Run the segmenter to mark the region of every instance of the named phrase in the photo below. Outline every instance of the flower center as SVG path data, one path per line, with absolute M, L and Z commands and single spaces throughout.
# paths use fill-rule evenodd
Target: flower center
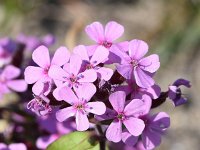
M 50 67 L 48 66 L 46 67 L 45 67 L 43 72 L 44 72 L 45 75 L 47 75 Z
M 80 110 L 81 109 L 83 109 L 83 105 L 77 105 L 76 108 Z
M 72 74 L 73 75 L 69 78 L 72 83 L 75 83 L 77 80 L 76 76 Z
M 113 45 L 112 44 L 111 42 L 104 41 L 104 43 L 103 41 L 101 45 L 105 47 L 105 48 L 109 48 Z
M 133 60 L 129 63 L 134 67 L 138 66 L 138 64 L 137 60 Z
M 86 70 L 87 68 L 88 70 L 93 68 L 93 65 L 91 64 L 87 64 L 86 66 Z
M 124 113 L 122 112 L 123 113 L 118 113 L 117 118 L 122 121 L 126 118 Z
M 84 111 L 85 107 L 85 103 L 79 103 L 74 105 L 75 109 L 79 110 L 80 111 Z

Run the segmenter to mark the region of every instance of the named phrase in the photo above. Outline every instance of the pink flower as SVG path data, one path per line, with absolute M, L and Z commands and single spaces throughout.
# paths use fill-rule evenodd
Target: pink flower
M 105 30 L 100 22 L 94 22 L 91 24 L 87 26 L 86 26 L 85 30 L 89 37 L 93 40 L 99 45 L 101 45 L 107 48 L 110 48 L 115 40 L 119 38 L 123 33 L 124 31 L 124 27 L 116 22 L 112 21 L 111 21 L 107 23 L 105 27 Z
M 131 42 L 130 40 L 128 51 L 129 54 L 125 53 L 123 55 L 123 60 L 120 65 L 117 66 L 117 71 L 125 78 L 129 80 L 135 80 L 138 86 L 145 88 L 151 87 L 155 83 L 153 79 L 152 78 L 152 74 L 156 72 L 160 66 L 159 58 L 158 55 L 154 54 L 144 58 L 143 57 L 148 51 L 148 46 L 144 41 L 138 40 L 132 40 Z
M 127 41 L 119 43 L 115 43 L 114 41 L 119 38 L 123 34 L 124 30 L 124 27 L 116 22 L 115 21 L 111 21 L 106 24 L 105 29 L 104 29 L 102 24 L 99 22 L 94 22 L 86 27 L 85 30 L 89 37 L 96 42 L 96 45 L 88 46 L 89 50 L 88 52 L 90 56 L 93 54 L 97 47 L 101 45 L 108 49 L 109 51 L 109 59 L 106 63 L 111 64 L 109 63 L 119 62 L 121 58 L 120 57 L 118 53 L 122 47 L 127 46 L 128 42 Z
M 84 84 L 84 85 L 76 89 L 76 96 L 75 93 L 68 87 L 63 87 L 60 91 L 59 93 L 61 98 L 72 106 L 65 108 L 62 109 L 58 111 L 57 110 L 56 117 L 59 122 L 62 122 L 70 117 L 75 116 L 76 120 L 76 126 L 78 131 L 83 131 L 88 129 L 89 127 L 89 121 L 87 117 L 88 113 L 96 114 L 97 115 L 101 115 L 105 113 L 106 109 L 105 103 L 96 101 L 97 102 L 88 102 L 96 92 L 96 89 L 94 85 L 90 83 L 86 84 Z
M 23 92 L 27 89 L 27 85 L 26 82 L 22 79 L 14 79 L 17 78 L 19 76 L 21 72 L 20 69 L 15 67 L 16 66 L 9 65 L 5 67 L 4 70 L 0 71 L 0 97 L 4 94 L 10 93 L 11 91 L 12 90 L 18 92 Z
M 35 83 L 32 89 L 34 94 L 38 95 L 42 92 L 43 86 L 43 84 L 47 82 L 51 83 L 52 81 L 53 80 L 48 76 L 49 68 L 53 65 L 61 66 L 63 65 L 69 61 L 70 54 L 66 47 L 59 47 L 61 48 L 57 49 L 51 61 L 50 60 L 49 52 L 48 48 L 44 46 L 40 46 L 33 52 L 32 57 L 33 61 L 40 67 L 30 66 L 28 66 L 25 70 L 25 80 L 28 84 L 32 84 Z
M 145 104 L 142 100 L 138 99 L 134 99 L 129 103 L 125 106 L 125 102 L 126 96 L 125 92 L 121 91 L 118 91 L 110 95 L 109 100 L 111 104 L 114 109 L 114 111 L 109 109 L 107 109 L 107 112 L 103 115 L 98 117 L 108 120 L 109 119 L 113 119 L 115 120 L 111 123 L 106 132 L 106 138 L 110 141 L 117 142 L 121 141 L 122 137 L 122 124 L 124 124 L 124 125 L 129 132 L 133 135 L 136 136 L 140 135 L 145 127 L 144 123 L 141 119 L 137 118 L 140 115 L 138 114 L 143 114 L 143 113 L 145 110 L 146 109 Z M 145 99 L 149 99 L 149 97 L 144 95 L 143 98 Z
M 60 98 L 58 93 L 60 89 L 64 86 L 71 88 L 73 87 L 74 89 L 79 87 L 79 86 L 84 84 L 87 83 L 93 82 L 97 79 L 97 75 L 95 71 L 91 69 L 89 70 L 85 70 L 84 72 L 80 72 L 81 66 L 83 61 L 82 60 L 79 55 L 73 54 L 70 58 L 70 62 L 64 65 L 63 68 L 63 69 L 60 67 L 55 65 L 51 66 L 50 70 L 49 71 L 49 76 L 55 80 L 55 81 L 60 82 L 60 85 L 57 86 L 59 87 L 55 89 L 53 93 L 54 97 L 58 100 L 63 100 Z
M 108 81 L 110 79 L 113 74 L 113 70 L 109 68 L 103 67 L 98 66 L 100 65 L 98 64 L 103 63 L 107 60 L 109 53 L 109 51 L 105 48 L 103 46 L 99 46 L 95 51 L 93 55 L 90 58 L 88 52 L 88 51 L 85 46 L 81 45 L 75 48 L 73 52 L 76 54 L 78 54 L 82 59 L 84 64 L 82 65 L 84 66 L 83 70 L 87 70 L 91 69 L 95 71 L 97 74 L 97 76 L 103 80 Z
M 21 143 L 14 143 L 9 145 L 3 144 L 5 143 L 0 143 L 0 150 L 27 150 L 27 148 L 25 144 Z
M 164 112 L 161 112 L 159 113 L 152 116 L 150 116 L 148 115 L 140 117 L 144 120 L 145 124 L 145 128 L 141 136 L 142 138 L 142 142 L 145 148 L 145 149 L 149 150 L 153 149 L 159 145 L 160 145 L 161 141 L 161 136 L 170 125 L 170 119 L 168 115 Z M 130 146 L 134 146 L 137 141 L 139 137 L 137 136 L 133 136 L 127 131 L 125 131 L 122 138 L 123 142 Z

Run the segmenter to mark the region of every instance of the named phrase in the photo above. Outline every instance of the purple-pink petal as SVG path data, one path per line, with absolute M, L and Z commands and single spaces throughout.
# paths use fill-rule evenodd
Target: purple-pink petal
M 65 71 L 60 67 L 55 65 L 52 65 L 49 70 L 48 73 L 48 74 L 51 78 L 55 80 L 65 81 L 68 79 L 64 79 L 68 77 L 69 77 L 69 73 Z
M 154 133 L 148 131 L 144 131 L 142 135 L 142 141 L 144 145 L 145 148 L 149 150 L 153 149 L 157 146 L 160 145 L 161 141 L 161 135 L 155 132 L 152 132 Z
M 32 58 L 36 64 L 38 64 L 40 67 L 45 68 L 49 66 L 50 66 L 50 60 L 49 51 L 47 47 L 43 46 L 39 46 L 36 50 L 33 51 Z
M 115 111 L 120 112 L 122 112 L 124 110 L 126 95 L 126 93 L 122 91 L 118 91 L 113 93 L 109 96 L 109 100 L 111 104 Z
M 97 75 L 96 71 L 92 70 L 94 69 L 88 69 L 90 70 L 86 70 L 83 72 L 78 74 L 78 77 L 80 77 L 80 79 L 78 79 L 78 82 L 83 83 L 93 82 L 97 79 Z
M 19 76 L 20 74 L 20 69 L 14 66 L 10 65 L 6 66 L 1 75 L 2 76 L 6 78 L 7 79 L 13 79 Z
M 95 22 L 91 24 L 87 26 L 86 25 L 85 31 L 90 38 L 95 41 L 97 42 L 95 43 L 99 43 L 103 41 L 104 41 L 104 30 L 102 24 L 99 22 Z
M 106 107 L 104 103 L 102 102 L 88 102 L 86 105 L 85 111 L 86 110 L 88 112 L 93 113 L 91 114 L 102 115 L 105 113 L 106 109 Z
M 90 63 L 94 65 L 94 66 L 98 65 L 98 64 L 103 62 L 108 58 L 109 52 L 106 48 L 102 46 L 98 46 L 93 55 L 91 58 Z
M 116 70 L 117 68 L 117 70 L 124 78 L 129 79 L 133 79 L 133 69 L 132 65 L 128 64 L 124 64 L 126 65 L 117 65 Z
M 78 110 L 76 113 L 76 122 L 77 130 L 80 131 L 84 131 L 88 129 L 89 127 L 89 121 L 87 117 L 87 114 L 83 113 L 83 112 Z
M 146 110 L 145 104 L 142 100 L 138 99 L 134 99 L 129 103 L 128 103 L 124 110 L 124 111 L 127 117 L 128 116 L 138 116 L 139 114 L 143 114 Z
M 79 55 L 83 61 L 84 60 L 89 61 L 89 57 L 88 52 L 85 46 L 83 45 L 78 45 L 80 46 L 76 46 L 73 50 L 73 53 Z
M 56 112 L 56 118 L 59 122 L 63 122 L 64 121 L 70 117 L 75 116 L 76 112 L 75 108 L 72 106 L 71 107 L 67 107 L 59 110 Z
M 96 92 L 96 87 L 91 83 L 86 83 L 84 84 L 83 84 L 77 88 L 75 88 L 76 94 L 77 95 L 79 99 L 83 99 L 84 100 L 89 101 Z
M 97 74 L 100 79 L 107 81 L 111 78 L 113 74 L 113 70 L 109 68 L 102 67 L 97 70 L 95 71 L 99 74 Z
M 124 52 L 128 52 L 129 48 L 129 41 L 125 41 L 121 42 L 115 43 L 115 46 L 119 47 L 117 48 Z
M 122 122 L 120 121 L 116 121 L 114 120 L 109 126 L 106 132 L 106 138 L 110 141 L 112 141 L 116 143 L 120 141 L 121 141 L 122 137 Z
M 27 85 L 25 81 L 23 80 L 9 80 L 11 81 L 7 81 L 7 83 L 6 83 L 9 88 L 15 91 L 19 92 L 23 92 L 27 89 Z
M 154 54 L 151 55 L 141 59 L 139 62 L 139 64 L 140 68 L 148 72 L 153 73 L 157 71 L 160 66 L 159 58 L 158 55 Z
M 44 76 L 43 69 L 39 67 L 29 66 L 25 69 L 24 76 L 25 76 L 25 80 L 28 84 L 32 84 L 39 80 L 40 79 Z
M 59 98 L 63 100 L 72 105 L 77 102 L 79 102 L 79 101 L 77 97 L 74 92 L 73 92 L 71 88 L 64 86 L 66 87 L 62 87 L 59 91 Z
M 138 86 L 145 88 L 151 87 L 155 83 L 151 76 L 147 73 L 139 68 L 140 67 L 136 67 L 135 66 L 134 71 L 135 80 Z
M 64 87 L 62 86 L 58 87 L 53 91 L 53 96 L 54 96 L 56 100 L 60 101 L 64 99 L 61 97 L 60 96 L 60 92 L 59 94 L 60 90 Z
M 76 75 L 79 73 L 82 63 L 82 60 L 80 56 L 75 54 L 73 54 L 72 56 L 71 54 L 70 61 L 70 73 Z
M 151 121 L 153 122 L 154 127 L 157 126 L 157 128 L 161 129 L 159 130 L 164 130 L 168 128 L 169 128 L 170 124 L 170 118 L 168 114 L 164 112 L 159 112 L 161 113 L 156 114 L 151 117 Z
M 124 132 L 123 130 L 122 136 L 122 140 L 125 144 L 129 146 L 133 146 L 137 143 L 138 139 L 138 136 L 134 136 L 127 131 L 129 130 L 125 130 Z
M 70 53 L 66 47 L 61 47 L 57 49 L 52 59 L 51 64 L 52 65 L 56 65 L 61 66 L 68 62 L 70 57 Z
M 112 42 L 120 37 L 121 37 L 124 32 L 124 27 L 116 22 L 115 21 L 111 21 L 107 23 L 105 27 L 105 40 L 108 42 Z
M 148 47 L 147 43 L 141 40 L 133 40 L 129 42 L 129 56 L 135 60 L 138 60 L 142 58 L 148 51 Z
M 145 127 L 145 125 L 143 121 L 143 120 L 137 118 L 131 117 L 129 117 L 123 121 L 123 123 L 128 131 L 134 136 L 139 136 L 141 134 Z
M 44 86 L 44 82 L 43 84 L 42 80 L 39 80 L 33 85 L 32 90 L 35 95 L 39 95 L 43 92 Z

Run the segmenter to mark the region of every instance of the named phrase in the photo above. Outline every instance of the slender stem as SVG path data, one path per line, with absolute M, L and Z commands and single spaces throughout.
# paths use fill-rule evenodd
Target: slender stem
M 106 142 L 103 131 L 100 125 L 98 124 L 97 123 L 96 127 L 100 135 L 100 141 L 99 139 L 100 146 L 100 150 L 105 150 L 106 148 Z
M 166 100 L 168 96 L 168 92 L 162 92 L 159 98 L 153 100 L 152 103 L 151 109 L 152 107 L 152 109 L 157 107 L 164 103 Z

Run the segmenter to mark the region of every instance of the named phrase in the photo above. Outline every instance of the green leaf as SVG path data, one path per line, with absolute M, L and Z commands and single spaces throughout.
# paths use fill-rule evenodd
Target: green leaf
M 98 141 L 97 136 L 95 136 L 93 132 L 74 132 L 63 136 L 48 146 L 47 150 L 99 150 L 99 145 Z

